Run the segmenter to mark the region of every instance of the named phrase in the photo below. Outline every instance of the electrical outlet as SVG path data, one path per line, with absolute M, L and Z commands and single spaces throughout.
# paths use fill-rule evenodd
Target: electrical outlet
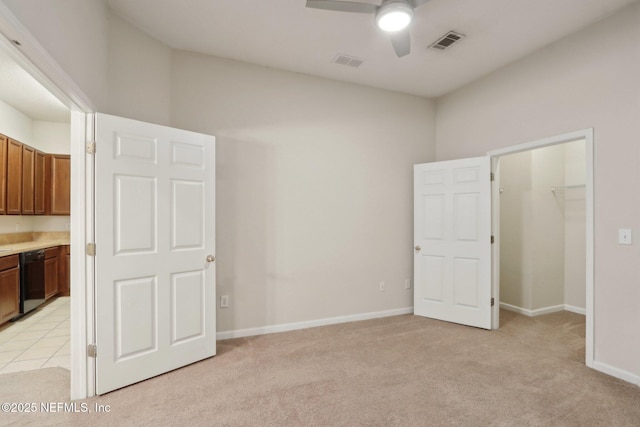
M 220 296 L 220 307 L 223 308 L 228 308 L 229 306 L 229 296 L 227 295 L 224 295 Z
M 411 279 L 405 279 L 404 285 L 406 290 L 411 289 Z
M 385 282 L 383 281 L 382 280 L 379 284 L 379 288 L 380 292 L 384 292 L 385 290 Z

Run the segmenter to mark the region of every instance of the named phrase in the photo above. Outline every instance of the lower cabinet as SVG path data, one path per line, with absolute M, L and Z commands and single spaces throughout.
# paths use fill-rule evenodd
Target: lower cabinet
M 14 255 L 0 258 L 0 324 L 7 322 L 19 313 L 19 286 L 20 280 L 18 256 Z
M 58 286 L 59 294 L 62 296 L 70 296 L 70 245 L 66 245 L 64 246 L 60 246 L 60 265 Z
M 44 273 L 45 287 L 45 300 L 57 295 L 64 296 L 70 296 L 70 245 L 64 245 L 45 249 Z M 9 321 L 19 313 L 20 280 L 19 259 L 19 255 L 9 255 L 11 256 L 0 257 L 0 325 Z
M 60 247 L 54 247 L 45 249 L 44 273 L 45 275 L 45 300 L 55 295 L 59 292 L 60 259 Z

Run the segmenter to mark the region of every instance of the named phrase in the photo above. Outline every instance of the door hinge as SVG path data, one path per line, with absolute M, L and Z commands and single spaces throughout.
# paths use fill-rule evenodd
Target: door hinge
M 86 247 L 86 252 L 88 256 L 96 256 L 96 244 L 94 243 L 88 243 Z
M 491 234 L 491 238 L 490 240 L 491 244 L 494 244 L 495 240 L 494 236 L 492 235 Z
M 491 306 L 492 308 L 495 304 L 495 299 L 493 298 L 491 298 Z
M 495 180 L 495 176 L 493 172 L 491 172 L 490 175 L 490 181 L 494 181 Z
M 90 344 L 89 346 L 88 344 L 87 353 L 88 357 L 93 357 L 94 359 L 97 355 L 97 345 L 95 344 Z
M 88 154 L 95 154 L 96 152 L 96 143 L 95 141 L 91 141 L 87 143 L 86 149 Z

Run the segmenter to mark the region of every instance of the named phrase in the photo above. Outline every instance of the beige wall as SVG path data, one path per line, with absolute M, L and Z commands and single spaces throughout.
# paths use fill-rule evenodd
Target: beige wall
M 564 148 L 561 144 L 532 151 L 532 196 L 533 220 L 531 226 L 531 232 L 533 237 L 532 260 L 533 273 L 532 310 L 560 305 L 564 303 L 564 237 L 565 229 L 564 212 L 561 199 L 551 191 L 551 187 L 564 184 L 565 167 Z
M 504 190 L 500 196 L 500 301 L 504 303 L 530 311 L 540 310 L 567 304 L 584 310 L 585 278 L 585 220 L 584 189 L 551 192 L 552 187 L 563 186 L 566 182 L 584 183 L 584 142 L 577 142 L 543 148 L 500 157 L 500 185 Z M 582 161 L 582 166 L 575 164 Z
M 33 120 L 13 107 L 0 100 L 0 133 L 19 141 L 30 141 L 33 137 Z
M 635 3 L 615 15 L 475 82 L 437 101 L 437 127 L 436 150 L 438 160 L 478 156 L 494 149 L 592 127 L 595 135 L 595 360 L 640 377 L 640 337 L 637 326 L 640 322 L 640 284 L 637 267 L 639 263 L 638 238 L 632 246 L 617 245 L 617 228 L 632 228 L 638 233 L 640 213 L 640 146 L 636 143 L 640 128 L 640 48 L 640 3 Z
M 404 290 L 404 280 L 412 277 L 412 164 L 433 160 L 434 111 L 432 102 L 421 98 L 358 86 L 176 50 L 172 64 L 172 125 L 215 135 L 217 139 L 217 272 L 219 294 L 230 294 L 231 308 L 218 310 L 219 330 L 224 331 L 408 307 L 412 306 L 412 290 Z M 386 281 L 386 292 L 379 292 L 379 281 Z
M 531 150 L 505 156 L 500 158 L 500 187 L 504 189 L 500 196 L 500 302 L 526 309 L 531 311 L 533 305 L 532 290 L 533 273 L 532 258 L 532 221 L 533 211 L 531 203 L 532 179 Z
M 113 114 L 138 120 L 151 122 L 164 125 L 170 125 L 170 106 L 171 84 L 170 78 L 171 66 L 171 49 L 165 45 L 150 37 L 112 13 L 108 13 L 108 49 L 107 53 L 109 65 L 107 75 L 109 87 L 109 106 L 100 110 L 101 112 Z
M 565 276 L 564 303 L 570 306 L 585 309 L 586 305 L 586 279 L 585 275 L 586 271 L 585 247 L 586 209 L 585 189 L 582 187 L 565 190 L 563 197 L 565 221 L 565 245 L 564 249 L 565 267 Z M 565 144 L 565 179 L 566 185 L 583 185 L 585 181 L 585 144 L 581 141 Z
M 48 153 L 63 154 L 70 154 L 70 123 L 62 123 L 39 121 L 33 121 L 32 139 L 29 144 L 38 149 Z

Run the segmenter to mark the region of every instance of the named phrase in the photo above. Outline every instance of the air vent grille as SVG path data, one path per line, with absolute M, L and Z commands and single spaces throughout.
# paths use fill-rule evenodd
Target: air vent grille
M 465 37 L 465 35 L 452 31 L 448 32 L 448 33 L 441 37 L 435 42 L 429 46 L 429 48 L 439 50 L 444 50 L 449 48 L 460 40 Z
M 338 54 L 333 58 L 332 63 L 340 65 L 348 66 L 354 68 L 358 68 L 364 61 L 364 60 L 348 55 L 342 54 Z

